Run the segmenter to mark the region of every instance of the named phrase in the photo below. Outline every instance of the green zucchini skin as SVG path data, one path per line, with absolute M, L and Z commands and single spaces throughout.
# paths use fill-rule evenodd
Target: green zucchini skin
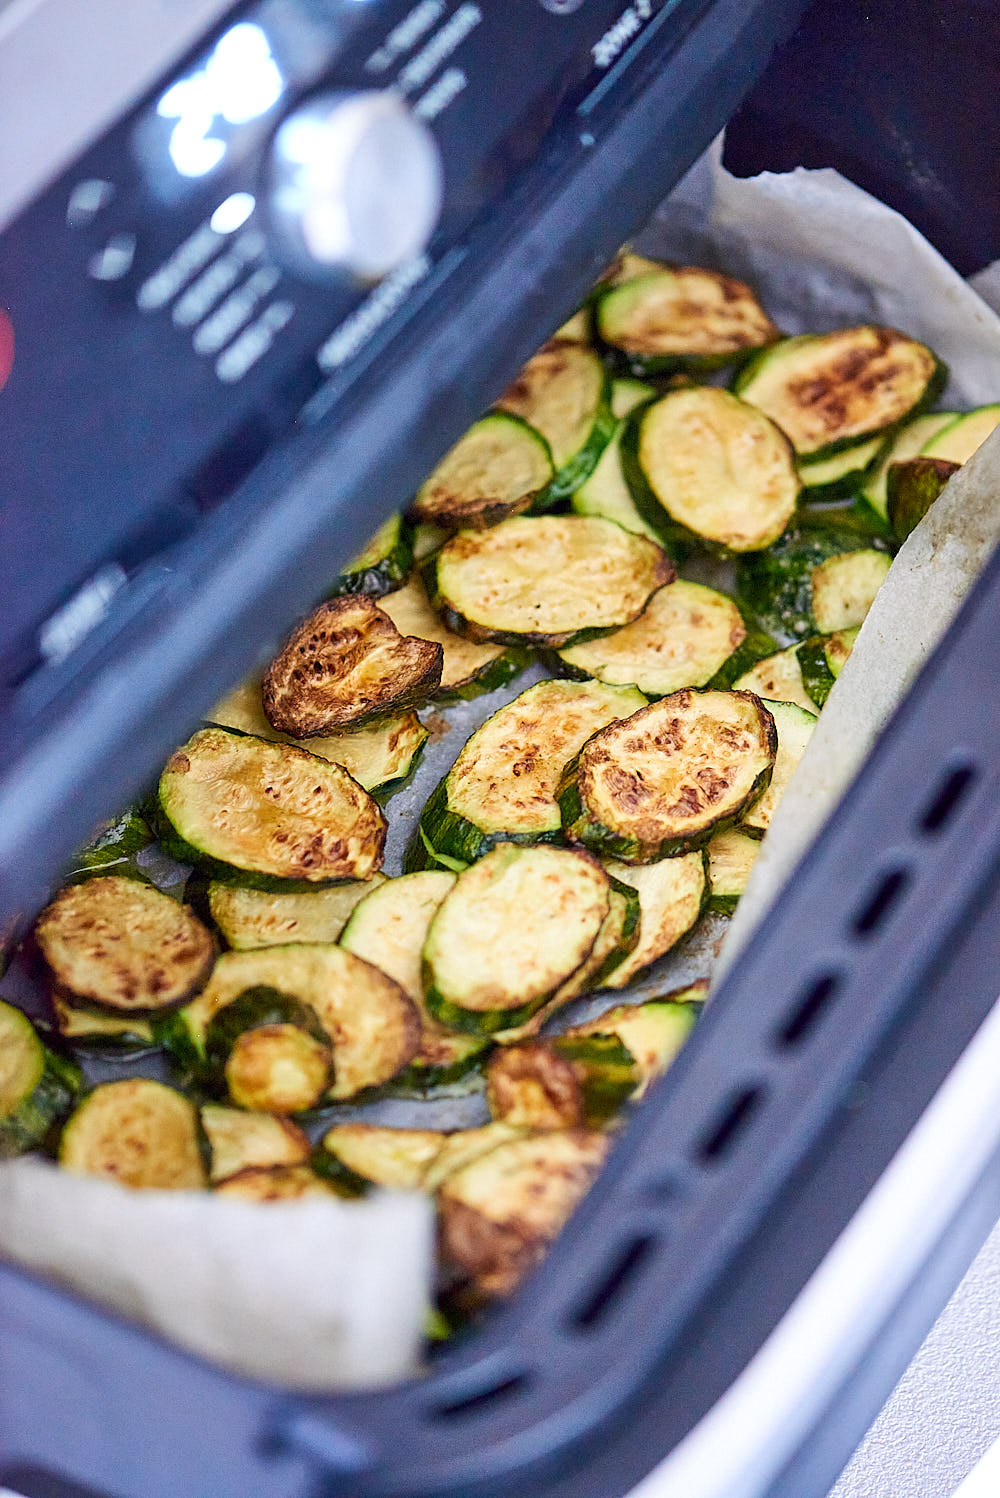
M 830 691 L 852 648 L 857 629 L 838 631 L 828 635 L 813 636 L 802 643 L 796 650 L 805 690 L 818 709 L 824 706 Z
M 605 382 L 602 400 L 586 443 L 555 475 L 545 491 L 537 497 L 531 508 L 531 513 L 541 513 L 570 498 L 592 474 L 619 424 L 611 409 L 611 386 L 609 377 Z
M 729 689 L 743 675 L 760 661 L 778 650 L 778 645 L 771 635 L 765 630 L 745 611 L 741 610 L 746 631 L 744 639 L 711 679 L 705 685 L 707 689 Z
M 312 1008 L 299 1000 L 267 985 L 257 985 L 246 990 L 214 1015 L 205 1030 L 204 1048 L 206 1061 L 210 1068 L 223 1067 L 236 1041 L 246 1031 L 264 1026 L 291 1024 L 303 1030 L 313 1038 L 327 1045 L 330 1040 Z
M 471 864 L 502 843 L 515 843 L 525 845 L 556 842 L 562 839 L 559 828 L 546 832 L 486 832 L 448 807 L 447 774 L 431 794 L 420 817 L 417 840 L 421 829 L 437 854 L 444 854 L 450 859 Z M 433 866 L 426 849 L 424 855 L 428 860 L 424 867 Z M 414 858 L 420 857 L 415 848 Z
M 320 1178 L 337 1188 L 338 1192 L 347 1198 L 359 1198 L 371 1193 L 374 1184 L 347 1166 L 333 1153 L 319 1143 L 312 1150 L 309 1160 L 310 1167 Z
M 382 597 L 401 586 L 411 573 L 414 563 L 414 526 L 404 517 L 398 514 L 391 517 L 379 530 L 359 556 L 336 579 L 329 593 L 330 597 L 361 594 L 374 598 Z
M 886 479 L 886 494 L 888 518 L 896 540 L 902 543 L 924 517 L 953 475 L 961 465 L 947 460 L 924 456 L 919 456 L 909 461 L 889 464 Z
M 505 687 L 527 668 L 534 658 L 534 653 L 530 648 L 511 646 L 472 677 L 453 688 L 432 693 L 431 701 L 446 705 L 474 699 Z
M 762 627 L 780 639 L 791 641 L 801 640 L 818 631 L 812 611 L 811 577 L 813 569 L 833 556 L 865 549 L 887 549 L 874 539 L 862 546 L 855 532 L 834 527 L 789 531 L 767 551 L 742 557 L 737 564 L 737 595 L 740 602 Z
M 405 1068 L 379 1091 L 379 1096 L 421 1099 L 432 1097 L 445 1090 L 475 1091 L 480 1084 L 484 1065 L 493 1047 L 490 1039 L 483 1037 L 480 1045 L 448 1065 L 431 1065 L 415 1061 Z M 470 1040 L 478 1038 L 466 1032 Z
M 855 495 L 871 480 L 891 445 L 892 437 L 875 436 L 853 444 L 826 461 L 799 461 L 799 473 L 803 488 L 801 500 L 812 502 L 827 502 Z
M 142 878 L 140 871 L 134 865 L 135 856 L 154 840 L 154 833 L 137 807 L 129 807 L 97 834 L 91 842 L 77 852 L 71 862 L 66 881 L 78 882 L 95 874 L 111 873 Z
M 18 1095 L 11 1094 L 5 1101 L 5 1110 L 0 1117 L 0 1159 L 10 1159 L 43 1146 L 54 1128 L 71 1110 L 83 1085 L 82 1073 L 77 1065 L 45 1046 L 27 1016 L 13 1006 L 0 1001 L 0 1040 L 5 1050 L 17 1048 L 21 1053 L 21 1086 Z

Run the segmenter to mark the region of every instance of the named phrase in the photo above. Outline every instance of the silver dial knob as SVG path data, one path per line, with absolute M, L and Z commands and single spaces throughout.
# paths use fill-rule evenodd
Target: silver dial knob
M 437 223 L 442 202 L 443 176 L 438 148 L 431 132 L 391 90 L 318 95 L 289 116 L 276 132 L 273 151 L 270 202 L 272 220 L 286 254 L 303 270 L 315 276 L 344 271 L 365 279 L 378 280 L 423 250 Z

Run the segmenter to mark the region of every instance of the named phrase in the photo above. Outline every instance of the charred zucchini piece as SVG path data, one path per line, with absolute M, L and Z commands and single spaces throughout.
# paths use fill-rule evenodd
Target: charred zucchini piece
M 591 473 L 614 430 L 615 422 L 609 404 L 609 380 L 598 354 L 582 344 L 557 340 L 547 343 L 528 363 L 497 403 L 500 410 L 521 418 L 547 442 L 555 472 L 541 501 L 547 505 L 570 496 Z
M 376 968 L 337 945 L 301 944 L 222 954 L 206 987 L 192 1004 L 170 1016 L 161 1036 L 180 1066 L 202 1074 L 206 1069 L 205 1032 L 214 1015 L 247 989 L 260 986 L 273 988 L 313 1008 L 334 1049 L 334 1081 L 328 1095 L 337 1101 L 351 1097 L 363 1089 L 384 1085 L 414 1057 L 420 1041 L 419 1017 L 410 999 L 397 984 Z
M 730 829 L 714 836 L 706 846 L 708 865 L 708 908 L 721 914 L 732 914 L 745 888 L 760 847 L 760 841 L 736 829 Z
M 887 519 L 887 506 L 886 485 L 888 468 L 891 463 L 904 461 L 916 456 L 927 442 L 956 418 L 956 412 L 934 412 L 919 415 L 896 429 L 884 446 L 877 463 L 861 490 L 861 496 L 883 521 Z
M 923 518 L 955 472 L 961 465 L 944 459 L 922 456 L 903 462 L 895 462 L 889 465 L 886 482 L 887 509 L 889 522 L 896 539 L 902 543 Z
M 591 950 L 610 908 L 608 879 L 597 863 L 570 851 L 544 846 L 530 848 L 507 845 L 494 850 L 460 875 L 431 921 L 423 953 L 427 1008 L 441 1023 L 456 1029 L 485 1035 L 524 1022 L 580 967 Z
M 447 1137 L 442 1131 L 388 1127 L 360 1123 L 334 1125 L 323 1137 L 320 1148 L 314 1153 L 314 1168 L 336 1180 L 338 1176 L 337 1166 L 364 1182 L 395 1189 L 421 1189 L 426 1171 L 438 1156 Z
M 537 1265 L 575 1207 L 593 1181 L 607 1154 L 611 1140 L 599 1131 L 555 1130 L 507 1142 L 448 1175 L 438 1193 L 441 1252 L 446 1263 L 466 1277 L 472 1299 L 483 1301 L 512 1292 L 522 1278 Z
M 778 804 L 806 748 L 817 720 L 815 715 L 791 703 L 772 701 L 763 702 L 772 717 L 777 733 L 777 750 L 772 777 L 766 790 L 743 817 L 740 824 L 742 830 L 751 836 L 763 837 L 769 827 Z
M 887 326 L 863 325 L 818 335 L 809 334 L 783 340 L 754 358 L 735 379 L 734 390 L 746 401 L 762 410 L 786 433 L 800 459 L 821 459 L 876 433 L 884 433 L 931 404 L 943 387 L 947 371 L 928 347 Z
M 764 658 L 733 682 L 734 689 L 753 692 L 759 697 L 774 700 L 793 702 L 807 711 L 812 711 L 815 705 L 805 688 L 796 646 L 791 647 Z
M 73 1174 L 97 1176 L 134 1189 L 201 1189 L 207 1184 L 199 1141 L 198 1116 L 192 1104 L 176 1090 L 143 1077 L 99 1085 L 84 1098 L 67 1121 L 60 1140 L 58 1163 Z
M 205 1030 L 204 1045 L 206 1061 L 211 1070 L 224 1073 L 230 1098 L 239 1107 L 264 1113 L 287 1114 L 302 1112 L 316 1106 L 330 1085 L 333 1061 L 331 1040 L 313 1008 L 269 985 L 258 985 L 245 990 L 213 1015 Z
M 920 456 L 938 459 L 962 465 L 973 455 L 992 432 L 1000 423 L 1000 403 L 996 403 L 956 416 L 926 440 L 920 450 Z M 900 461 L 899 456 L 895 455 L 890 461 Z
M 800 486 L 793 454 L 786 436 L 767 416 L 726 391 L 705 385 L 672 391 L 636 412 L 623 433 L 621 448 L 623 471 L 640 514 L 668 545 L 694 537 L 721 551 L 746 552 L 763 550 L 782 535 L 794 512 Z
M 207 981 L 217 950 L 211 934 L 189 910 L 149 884 L 125 877 L 106 875 L 64 888 L 40 916 L 35 929 L 37 942 L 58 985 L 79 998 L 116 1011 L 151 1013 L 183 1003 Z
M 701 913 L 707 890 L 705 859 L 700 851 L 643 866 L 629 866 L 611 860 L 605 865 L 609 876 L 631 885 L 637 890 L 640 904 L 639 940 L 632 952 L 604 978 L 604 987 L 622 990 L 637 975 L 671 950 L 695 924 Z
M 390 618 L 370 598 L 346 597 L 324 603 L 296 628 L 265 674 L 262 687 L 263 709 L 272 728 L 301 739 L 328 733 L 425 702 L 440 682 L 443 653 L 440 645 L 413 637 L 402 637 Z
M 407 778 L 417 762 L 429 734 L 412 710 L 370 724 L 329 735 L 313 737 L 297 746 L 318 757 L 340 765 L 368 792 L 384 792 Z M 229 728 L 267 740 L 297 743 L 272 728 L 263 711 L 260 679 L 246 681 L 215 707 L 209 718 L 210 724 Z
M 644 706 L 646 700 L 638 691 L 591 682 L 581 683 L 545 680 L 529 688 L 487 720 L 468 741 L 448 774 L 429 799 L 419 824 L 435 851 L 469 863 L 500 843 L 550 841 L 560 836 L 560 818 L 555 796 L 562 767 L 599 728 Z
M 159 783 L 159 806 L 169 828 L 162 840 L 168 852 L 205 869 L 212 877 L 279 891 L 368 877 L 381 867 L 387 822 L 379 806 L 344 769 L 294 746 L 275 743 L 217 728 L 202 729 L 170 757 Z
M 616 1035 L 560 1037 L 502 1047 L 494 1052 L 487 1067 L 487 1101 L 493 1118 L 532 1129 L 598 1128 L 611 1119 L 638 1086 L 641 1078 L 631 1053 Z
M 0 1000 L 0 1161 L 39 1148 L 55 1123 L 68 1112 L 82 1084 L 80 1068 L 45 1048 L 31 1021 L 21 1011 Z
M 627 1049 L 638 1072 L 638 1085 L 634 1093 L 636 1098 L 642 1095 L 652 1081 L 667 1070 L 686 1041 L 696 1021 L 708 989 L 707 980 L 700 980 L 689 987 L 644 1003 L 617 1006 L 592 1020 L 568 1030 L 562 1040 L 567 1042 L 588 1037 L 613 1037 Z
M 887 574 L 892 560 L 884 551 L 866 549 L 832 556 L 811 571 L 812 615 L 820 633 L 827 633 L 859 626 L 867 615 L 876 594 Z
M 76 1048 L 101 1054 L 116 1055 L 129 1055 L 154 1049 L 157 1045 L 152 1019 L 138 1015 L 121 1015 L 80 1003 L 57 987 L 52 990 L 51 999 L 57 1033 Z
M 306 1164 L 248 1167 L 213 1186 L 215 1194 L 237 1199 L 262 1203 L 293 1201 L 315 1198 L 328 1199 L 355 1196 L 356 1192 L 346 1190 L 320 1177 Z
M 396 1079 L 397 1085 L 423 1089 L 457 1080 L 480 1059 L 489 1043 L 478 1037 L 448 1031 L 434 1019 L 425 1006 L 421 956 L 433 916 L 455 882 L 454 874 L 426 870 L 391 880 L 359 904 L 341 936 L 342 946 L 385 972 L 409 995 L 421 1017 L 421 1045 L 405 1074 Z
M 409 512 L 413 519 L 447 529 L 484 529 L 527 510 L 537 501 L 544 502 L 547 489 L 554 476 L 552 456 L 546 439 L 523 419 L 504 411 L 493 411 L 480 420 L 452 447 L 417 492 Z
M 597 852 L 632 863 L 647 863 L 701 846 L 715 833 L 741 819 L 768 787 L 774 766 L 777 744 L 773 718 L 750 692 L 676 692 L 593 735 L 563 773 L 558 796 L 565 836 Z
M 615 430 L 592 473 L 572 496 L 572 508 L 576 513 L 607 519 L 634 533 L 645 535 L 659 545 L 659 537 L 639 514 L 625 479 L 621 461 L 620 444 L 626 423 L 625 418 L 638 406 L 656 396 L 655 387 L 636 380 L 615 379 L 611 388 L 611 408 L 616 420 Z
M 599 295 L 595 309 L 595 327 L 602 342 L 620 355 L 636 373 L 659 374 L 682 370 L 709 370 L 744 359 L 753 351 L 781 337 L 747 284 L 712 271 L 695 267 L 661 268 L 629 278 Z
M 739 608 L 731 598 L 706 586 L 679 579 L 654 593 L 640 617 L 614 633 L 559 651 L 559 660 L 573 672 L 592 677 L 611 685 L 632 685 L 649 697 L 664 696 L 682 688 L 704 686 L 717 675 L 748 635 Z
M 561 647 L 593 633 L 619 628 L 640 614 L 652 592 L 674 579 L 674 568 L 667 554 L 647 539 L 598 517 L 562 515 L 514 518 L 484 532 L 460 532 L 438 554 L 433 565 L 432 601 L 448 627 L 470 639 Z
M 439 700 L 466 700 L 506 685 L 527 665 L 531 655 L 526 650 L 489 643 L 479 643 L 463 638 L 445 627 L 432 607 L 421 577 L 417 575 L 403 588 L 384 601 L 383 608 L 400 632 L 438 643 L 443 651 L 441 679 L 432 696 Z
M 846 626 L 847 621 L 821 625 L 814 614 L 813 576 L 816 569 L 832 558 L 879 548 L 862 543 L 857 534 L 842 526 L 832 525 L 789 532 L 765 553 L 741 557 L 737 566 L 737 594 L 739 602 L 765 629 L 779 637 L 800 640 L 815 632 L 824 632 Z M 869 568 L 881 564 L 868 562 Z
M 836 679 L 850 654 L 858 632 L 857 627 L 836 631 L 828 635 L 814 636 L 796 648 L 796 653 L 801 673 L 802 684 L 811 703 L 817 708 L 822 708 Z M 761 689 L 760 696 L 776 696 Z M 801 701 L 798 706 L 806 706 Z
M 248 1168 L 299 1165 L 308 1162 L 311 1148 L 307 1136 L 291 1120 L 266 1113 L 254 1113 L 217 1104 L 205 1104 L 200 1111 L 201 1123 L 210 1147 L 210 1178 L 214 1184 Z
M 411 572 L 414 562 L 413 527 L 401 514 L 393 514 L 382 524 L 362 550 L 347 566 L 337 579 L 331 591 L 332 596 L 363 594 L 376 599 L 401 586 Z
M 84 874 L 118 872 L 116 865 L 130 865 L 136 854 L 153 841 L 154 834 L 141 814 L 134 808 L 128 808 L 117 817 L 100 828 L 89 843 L 74 855 L 67 874 L 67 878 L 76 878 Z
M 367 879 L 304 892 L 278 893 L 248 888 L 235 884 L 213 881 L 208 885 L 208 903 L 211 915 L 229 948 L 240 949 L 281 946 L 296 942 L 321 943 L 337 941 L 353 910 L 360 901 L 385 882 L 385 875 L 376 874 Z
M 801 498 L 805 501 L 826 501 L 853 495 L 872 479 L 892 439 L 878 434 L 823 459 L 800 463 L 798 473 L 803 492 Z

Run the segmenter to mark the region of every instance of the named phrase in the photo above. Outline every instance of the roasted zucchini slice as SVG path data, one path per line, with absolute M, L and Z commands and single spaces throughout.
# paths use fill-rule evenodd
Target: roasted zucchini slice
M 884 551 L 865 549 L 831 556 L 812 570 L 810 577 L 812 600 L 811 612 L 819 632 L 828 633 L 858 626 L 863 622 L 889 570 L 892 559 Z
M 611 388 L 611 408 L 616 420 L 615 430 L 592 473 L 572 496 L 572 508 L 576 513 L 607 519 L 634 533 L 643 534 L 659 545 L 659 537 L 639 514 L 626 481 L 622 467 L 620 445 L 626 423 L 625 418 L 638 406 L 656 396 L 655 387 L 636 380 L 615 379 Z
M 489 1043 L 479 1037 L 451 1032 L 437 1022 L 428 1011 L 424 999 L 422 955 L 432 917 L 456 880 L 452 873 L 431 871 L 413 873 L 390 881 L 364 900 L 355 910 L 342 935 L 341 945 L 386 973 L 408 994 L 420 1013 L 421 1045 L 406 1072 L 396 1079 L 396 1085 L 424 1089 L 458 1080 L 483 1054 Z
M 57 1033 L 75 1048 L 106 1055 L 132 1055 L 157 1048 L 152 1019 L 141 1015 L 115 1013 L 81 1003 L 55 986 L 50 995 Z
M 962 465 L 974 454 L 986 439 L 1000 423 L 1000 403 L 980 407 L 973 411 L 956 416 L 926 440 L 920 450 L 920 455 Z M 890 461 L 900 461 L 898 453 Z
M 860 619 L 822 625 L 815 616 L 813 578 L 815 570 L 828 560 L 879 548 L 860 542 L 858 535 L 843 526 L 833 525 L 789 532 L 765 553 L 740 557 L 737 567 L 737 595 L 742 607 L 767 631 L 790 640 L 800 640 L 816 632 L 825 632 L 859 622 Z M 860 565 L 869 577 L 875 568 L 888 569 L 888 556 L 882 563 L 867 561 Z
M 59 1147 L 59 1165 L 75 1174 L 97 1176 L 134 1189 L 201 1189 L 207 1184 L 200 1146 L 198 1116 L 193 1105 L 176 1090 L 143 1077 L 97 1085 L 80 1103 L 64 1126 Z
M 717 676 L 748 635 L 739 608 L 731 598 L 706 586 L 679 579 L 654 593 L 639 618 L 609 635 L 561 650 L 558 659 L 574 674 L 595 678 L 610 685 L 632 685 L 649 697 L 665 696 L 684 687 L 702 687 Z
M 558 796 L 565 836 L 597 852 L 631 863 L 647 863 L 704 845 L 713 834 L 741 819 L 768 787 L 774 766 L 777 744 L 773 718 L 757 697 L 747 692 L 678 691 L 593 735 L 563 773 Z
M 167 851 L 218 878 L 278 890 L 368 877 L 381 867 L 387 823 L 379 806 L 343 768 L 300 749 L 213 727 L 201 730 L 171 756 L 159 781 L 159 806 L 169 827 L 162 840 Z
M 502 1047 L 494 1051 L 487 1068 L 486 1097 L 493 1118 L 537 1130 L 603 1126 L 615 1114 L 640 1084 L 639 1072 L 631 1053 L 617 1036 L 608 1034 L 584 1037 L 559 1037 Z
M 210 1178 L 214 1184 L 248 1168 L 297 1165 L 308 1162 L 311 1150 L 308 1138 L 302 1130 L 290 1120 L 265 1113 L 255 1113 L 218 1104 L 205 1104 L 200 1111 L 201 1124 L 210 1147 Z
M 271 726 L 300 740 L 358 724 L 426 701 L 440 682 L 443 654 L 440 645 L 413 637 L 402 637 L 390 618 L 370 598 L 346 597 L 324 603 L 295 629 L 263 677 L 262 706 Z
M 544 503 L 546 491 L 555 474 L 548 441 L 524 420 L 505 411 L 493 411 L 473 425 L 449 451 L 418 490 L 409 511 L 413 519 L 447 529 L 484 529 L 525 511 L 537 502 Z
M 886 490 L 888 519 L 895 538 L 902 543 L 935 502 L 951 477 L 961 465 L 944 459 L 922 456 L 904 462 L 892 463 L 887 472 Z
M 637 373 L 660 374 L 680 370 L 709 370 L 743 359 L 753 351 L 778 339 L 781 335 L 745 283 L 707 269 L 695 267 L 660 268 L 628 278 L 598 296 L 595 308 L 595 328 L 603 343 L 620 354 Z
M 37 943 L 58 985 L 72 995 L 116 1011 L 151 1013 L 183 1003 L 206 982 L 217 953 L 211 934 L 190 910 L 152 886 L 132 878 L 107 874 L 62 889 L 39 917 L 35 930 Z
M 562 767 L 599 728 L 644 706 L 646 699 L 636 690 L 591 682 L 581 683 L 545 680 L 529 688 L 487 720 L 468 741 L 448 774 L 428 800 L 419 826 L 435 852 L 470 863 L 500 843 L 550 841 L 560 836 L 560 816 L 555 796 Z
M 493 1121 L 477 1127 L 453 1131 L 446 1133 L 439 1153 L 427 1167 L 423 1182 L 424 1190 L 435 1191 L 447 1177 L 467 1164 L 499 1146 L 525 1137 L 525 1129 L 500 1122 Z
M 616 629 L 640 614 L 652 592 L 674 578 L 674 568 L 667 554 L 647 539 L 597 517 L 564 515 L 515 518 L 483 533 L 461 532 L 439 552 L 433 564 L 432 601 L 448 627 L 470 639 L 560 647 L 593 633 Z
M 375 598 L 381 597 L 402 585 L 411 572 L 414 562 L 413 527 L 401 514 L 393 514 L 382 524 L 362 550 L 347 566 L 337 579 L 331 591 L 332 596 L 362 594 Z
M 45 1048 L 30 1020 L 20 1010 L 0 1000 L 0 1161 L 39 1148 L 55 1123 L 68 1112 L 82 1083 L 79 1067 Z
M 705 859 L 700 851 L 642 866 L 631 866 L 613 861 L 605 863 L 609 876 L 632 885 L 638 892 L 640 907 L 639 939 L 637 945 L 604 979 L 603 986 L 615 989 L 625 988 L 637 975 L 671 950 L 696 923 L 701 913 L 707 889 Z
M 888 466 L 892 463 L 905 461 L 916 456 L 927 442 L 936 434 L 948 426 L 956 417 L 956 412 L 935 412 L 919 415 L 893 431 L 883 448 L 878 461 L 861 490 L 861 496 L 883 521 L 887 519 L 886 487 Z
M 742 830 L 751 836 L 763 837 L 769 827 L 778 804 L 806 748 L 817 720 L 815 715 L 791 703 L 772 701 L 763 702 L 772 717 L 777 733 L 777 750 L 772 777 L 766 790 L 743 817 L 740 824 Z
M 316 1106 L 326 1093 L 332 1079 L 333 1057 L 331 1040 L 313 1008 L 266 984 L 249 988 L 218 1010 L 206 1025 L 204 1043 L 206 1062 L 213 1071 L 223 1073 L 231 1100 L 239 1107 L 264 1113 L 287 1114 L 303 1112 Z
M 784 433 L 764 414 L 728 392 L 708 385 L 675 390 L 637 411 L 626 426 L 621 445 L 623 471 L 640 514 L 668 545 L 693 537 L 723 551 L 746 552 L 764 550 L 782 534 L 793 516 L 800 485 L 791 447 Z
M 733 686 L 735 690 L 750 691 L 762 698 L 792 702 L 808 711 L 813 711 L 815 704 L 805 688 L 796 646 L 792 646 L 761 660 L 734 681 Z
M 483 1301 L 512 1292 L 522 1278 L 537 1265 L 603 1164 L 610 1145 L 609 1137 L 597 1131 L 554 1130 L 501 1144 L 447 1176 L 437 1194 L 442 1258 L 468 1281 L 472 1299 Z
M 686 1041 L 696 1021 L 708 989 L 708 980 L 701 980 L 686 988 L 644 1003 L 620 1005 L 591 1020 L 567 1030 L 562 1040 L 567 1042 L 588 1037 L 614 1037 L 626 1048 L 638 1073 L 635 1097 L 640 1097 L 653 1080 L 667 1070 Z
M 163 1040 L 181 1066 L 201 1074 L 206 1071 L 205 1033 L 213 1016 L 247 989 L 260 986 L 273 988 L 313 1008 L 332 1043 L 334 1054 L 334 1081 L 328 1095 L 335 1100 L 346 1099 L 365 1089 L 384 1085 L 412 1059 L 420 1043 L 419 1018 L 411 1000 L 395 982 L 373 966 L 337 945 L 301 944 L 221 954 L 206 988 L 191 1005 L 168 1016 L 161 1033 Z
M 858 631 L 856 627 L 837 631 L 830 634 L 812 637 L 796 648 L 802 683 L 810 703 L 796 702 L 799 707 L 805 706 L 807 711 L 823 707 L 835 681 L 851 653 Z M 759 695 L 775 698 L 776 693 L 769 693 L 761 686 Z
M 611 973 L 634 951 L 639 942 L 641 913 L 638 891 L 631 885 L 609 876 L 609 910 L 591 951 L 582 965 L 556 992 L 540 1012 L 528 1022 L 527 1029 L 533 1028 L 536 1021 L 545 1020 L 556 1010 L 575 998 L 604 986 Z
M 708 865 L 708 909 L 723 914 L 732 914 L 745 888 L 760 847 L 759 840 L 733 828 L 715 835 L 706 846 Z
M 313 737 L 297 746 L 318 757 L 340 765 L 368 792 L 384 792 L 406 779 L 415 766 L 428 736 L 416 713 L 411 711 L 333 734 Z M 245 681 L 209 714 L 209 724 L 226 727 L 267 740 L 297 743 L 274 729 L 264 715 L 260 678 Z M 395 603 L 396 594 L 387 602 Z
M 432 696 L 439 700 L 465 700 L 507 685 L 527 664 L 531 656 L 525 649 L 488 643 L 480 643 L 461 637 L 445 627 L 432 607 L 421 576 L 414 576 L 408 584 L 383 602 L 382 607 L 402 634 L 414 635 L 440 645 L 443 652 L 441 679 Z
M 262 1203 L 294 1201 L 313 1198 L 328 1199 L 357 1195 L 319 1176 L 306 1163 L 245 1168 L 221 1181 L 213 1187 L 215 1194 L 231 1198 Z
M 337 941 L 356 905 L 386 880 L 383 874 L 375 874 L 371 878 L 303 892 L 284 893 L 252 889 L 236 884 L 214 881 L 208 885 L 208 906 L 213 919 L 229 948 L 244 949 L 286 945 L 294 942 L 323 943 Z
M 946 372 L 930 348 L 893 329 L 874 325 L 862 325 L 817 335 L 809 334 L 783 340 L 754 357 L 738 376 L 733 388 L 744 400 L 764 411 L 787 435 L 800 459 L 821 459 L 876 433 L 883 433 L 930 405 L 942 389 Z
M 448 1027 L 485 1035 L 524 1022 L 581 966 L 593 946 L 610 907 L 608 878 L 597 863 L 570 851 L 544 846 L 527 848 L 507 845 L 494 850 L 461 874 L 433 917 L 424 949 L 426 1002 L 431 1014 Z
M 882 457 L 888 449 L 892 439 L 879 433 L 823 459 L 800 463 L 798 471 L 802 490 L 801 500 L 811 502 L 828 501 L 852 495 L 873 479 Z
M 571 495 L 592 472 L 616 425 L 609 404 L 609 381 L 598 354 L 582 344 L 557 340 L 547 343 L 525 366 L 497 403 L 500 409 L 520 418 L 546 439 L 555 471 L 543 498 L 547 505 Z
M 321 1145 L 313 1157 L 314 1169 L 334 1180 L 344 1171 L 364 1182 L 395 1189 L 421 1189 L 427 1169 L 438 1156 L 447 1137 L 442 1131 L 390 1127 L 359 1123 L 335 1124 L 323 1137 Z
M 589 308 L 585 306 L 578 309 L 574 314 L 558 327 L 553 336 L 554 340 L 578 343 L 589 345 L 591 336 L 591 324 Z

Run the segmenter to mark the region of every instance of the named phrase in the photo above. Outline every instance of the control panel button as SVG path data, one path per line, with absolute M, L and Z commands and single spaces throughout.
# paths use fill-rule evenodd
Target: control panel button
M 308 275 L 325 277 L 339 272 L 378 281 L 424 249 L 437 224 L 442 203 L 443 175 L 437 144 L 429 130 L 394 91 L 371 91 L 321 95 L 294 112 L 280 127 L 274 140 L 269 199 L 270 217 L 283 258 Z

